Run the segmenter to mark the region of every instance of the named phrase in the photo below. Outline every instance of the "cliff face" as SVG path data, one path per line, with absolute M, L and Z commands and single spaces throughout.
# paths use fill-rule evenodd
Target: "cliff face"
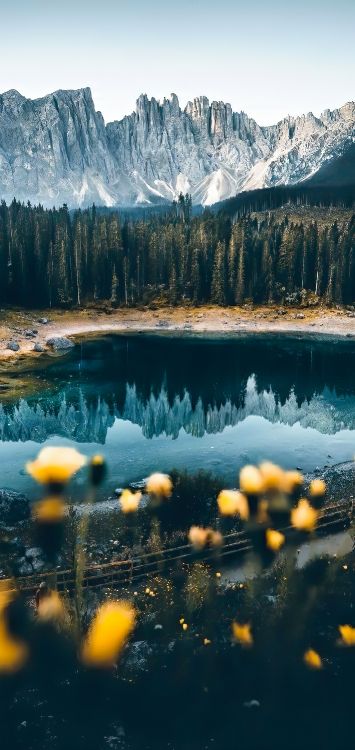
M 129 205 L 170 201 L 182 191 L 191 193 L 194 203 L 210 204 L 235 195 L 238 191 L 282 184 L 293 184 L 308 178 L 333 159 L 342 155 L 355 139 L 355 103 L 350 103 L 333 112 L 326 110 L 319 119 L 311 113 L 297 118 L 287 118 L 272 127 L 261 127 L 244 113 L 233 112 L 230 105 L 222 102 L 209 102 L 206 97 L 196 98 L 182 110 L 175 94 L 160 103 L 143 95 L 138 98 L 135 112 L 119 121 L 105 124 L 101 113 L 96 112 L 89 88 L 72 91 L 59 91 L 37 100 L 29 100 L 12 90 L 0 96 L 0 197 L 8 201 L 14 197 L 50 206 L 67 202 L 69 206 L 83 206 L 94 202 L 109 206 L 120 204 Z
M 106 188 L 114 178 L 116 166 L 107 146 L 106 130 L 102 115 L 95 111 L 90 88 L 76 91 L 60 91 L 37 100 L 28 100 L 15 91 L 10 91 L 0 96 L 0 192 L 2 197 L 9 199 L 15 196 L 20 199 L 40 202 L 50 205 L 66 202 L 71 205 L 79 205 L 84 201 L 86 193 L 96 194 L 105 203 L 109 202 Z

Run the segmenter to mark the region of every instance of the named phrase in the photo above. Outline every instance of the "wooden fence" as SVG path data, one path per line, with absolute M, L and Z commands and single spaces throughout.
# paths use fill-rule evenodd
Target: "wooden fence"
M 188 544 L 176 547 L 164 548 L 157 552 L 148 552 L 136 557 L 126 560 L 114 560 L 108 563 L 92 565 L 86 568 L 83 580 L 83 588 L 93 588 L 107 586 L 121 587 L 140 581 L 150 575 L 166 572 L 192 562 L 198 559 L 221 567 L 236 556 L 251 550 L 252 546 L 246 532 L 242 530 L 224 535 L 223 546 L 217 549 L 207 548 L 198 553 Z M 340 501 L 335 505 L 326 506 L 320 513 L 316 532 L 317 536 L 342 530 L 350 526 L 353 513 L 352 501 Z M 52 580 L 53 574 L 45 572 L 23 576 L 16 579 L 16 586 L 27 595 L 34 594 L 41 582 L 47 578 Z M 75 573 L 74 569 L 56 571 L 56 584 L 59 591 L 72 592 L 76 587 Z M 292 527 L 286 527 L 281 530 L 297 540 L 297 534 Z M 8 580 L 8 584 L 13 588 L 13 581 Z M 6 586 L 7 581 L 3 579 L 2 584 Z

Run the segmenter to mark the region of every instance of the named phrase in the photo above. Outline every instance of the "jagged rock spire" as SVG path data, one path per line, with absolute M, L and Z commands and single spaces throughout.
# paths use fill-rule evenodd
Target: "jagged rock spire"
M 355 104 L 351 102 L 334 111 L 327 110 L 318 118 L 311 113 L 298 117 L 288 117 L 273 126 L 261 127 L 243 112 L 233 112 L 230 104 L 200 96 L 190 101 L 183 110 L 175 93 L 160 101 L 143 94 L 138 97 L 135 111 L 121 120 L 105 125 L 102 115 L 96 111 L 90 89 L 84 89 L 59 91 L 36 100 L 29 100 L 13 89 L 0 96 L 0 198 L 11 201 L 14 196 L 25 201 L 40 202 L 47 206 L 65 202 L 70 206 L 88 205 L 94 202 L 106 205 L 148 203 L 170 201 L 182 190 L 189 190 L 195 203 L 209 204 L 234 195 L 239 191 L 279 184 L 292 184 L 305 179 L 334 157 L 341 156 L 353 141 L 355 121 Z

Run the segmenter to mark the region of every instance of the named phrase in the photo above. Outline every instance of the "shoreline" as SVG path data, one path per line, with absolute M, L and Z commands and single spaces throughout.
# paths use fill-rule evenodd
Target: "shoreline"
M 226 308 L 210 306 L 196 308 L 186 307 L 175 308 L 167 307 L 143 310 L 133 308 L 112 310 L 99 310 L 85 309 L 78 311 L 63 311 L 59 310 L 43 311 L 5 310 L 0 315 L 0 363 L 20 361 L 31 356 L 36 359 L 43 353 L 34 351 L 34 345 L 39 344 L 44 347 L 44 354 L 52 354 L 51 350 L 46 343 L 47 339 L 54 337 L 69 337 L 79 342 L 91 337 L 115 333 L 128 334 L 135 334 L 216 335 L 260 334 L 297 335 L 355 339 L 355 313 L 343 309 L 309 308 L 256 307 L 251 309 L 234 307 Z M 8 341 L 16 341 L 19 345 L 19 351 L 15 352 L 7 349 Z M 33 336 L 27 336 L 25 331 L 38 331 Z M 48 322 L 44 324 L 39 321 L 48 317 Z

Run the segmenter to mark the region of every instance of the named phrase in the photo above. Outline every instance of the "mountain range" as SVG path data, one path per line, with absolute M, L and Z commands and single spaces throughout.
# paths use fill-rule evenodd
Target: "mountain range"
M 210 205 L 233 196 L 242 191 L 279 185 L 291 185 L 312 179 L 313 183 L 326 184 L 335 179 L 342 184 L 355 181 L 355 102 L 350 102 L 333 111 L 325 110 L 318 118 L 311 113 L 297 117 L 288 117 L 271 126 L 260 126 L 243 112 L 233 112 L 230 104 L 209 100 L 203 96 L 196 98 L 182 109 L 175 93 L 161 102 L 143 95 L 138 98 L 135 111 L 121 120 L 105 124 L 102 114 L 96 111 L 90 88 L 74 90 L 61 90 L 33 101 L 12 90 L 0 95 L 0 198 L 10 202 L 14 198 L 50 206 L 66 203 L 71 207 L 87 206 L 95 201 L 98 205 L 117 206 L 147 205 L 173 201 L 181 191 L 191 193 L 194 204 Z

